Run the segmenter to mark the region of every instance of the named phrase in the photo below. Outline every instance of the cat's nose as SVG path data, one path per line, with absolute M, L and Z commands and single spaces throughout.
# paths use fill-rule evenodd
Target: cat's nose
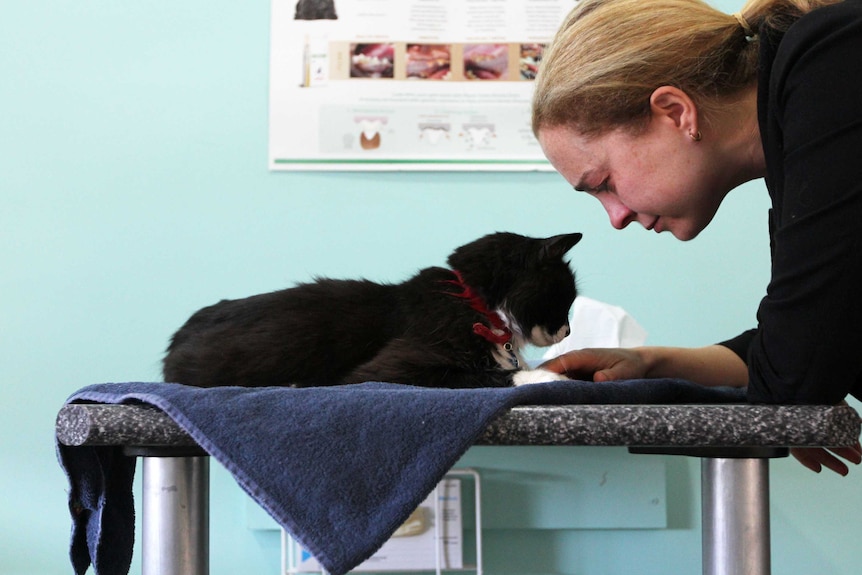
M 569 324 L 565 324 L 559 328 L 555 334 L 554 333 L 553 339 L 555 343 L 561 341 L 570 334 L 571 330 Z

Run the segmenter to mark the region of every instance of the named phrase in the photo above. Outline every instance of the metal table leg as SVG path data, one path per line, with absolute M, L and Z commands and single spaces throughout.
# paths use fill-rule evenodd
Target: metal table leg
M 769 497 L 769 460 L 765 458 L 703 458 L 701 463 L 702 477 L 702 525 L 703 575 L 769 575 L 771 571 Z
M 183 457 L 162 457 L 144 456 L 143 460 L 142 543 L 142 575 L 209 575 L 209 457 L 203 456 Z
M 742 446 L 738 447 L 629 447 L 630 453 L 680 455 L 701 458 L 702 512 L 702 574 L 707 575 L 771 575 L 769 496 L 769 459 L 789 456 L 789 449 L 785 447 Z

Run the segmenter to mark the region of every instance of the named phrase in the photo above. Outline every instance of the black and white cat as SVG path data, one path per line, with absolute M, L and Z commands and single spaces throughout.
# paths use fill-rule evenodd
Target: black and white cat
M 560 375 L 542 370 L 527 370 L 519 351 L 526 342 L 542 347 L 556 343 L 569 334 L 568 313 L 576 295 L 575 277 L 563 256 L 582 238 L 579 232 L 540 239 L 509 233 L 493 233 L 456 249 L 447 259 L 451 269 L 437 267 L 425 268 L 401 284 L 382 284 L 364 280 L 321 279 L 291 288 L 236 300 L 225 300 L 196 312 L 173 336 L 164 361 L 164 381 L 204 387 L 225 386 L 321 386 L 376 381 L 449 388 L 498 387 L 562 379 Z

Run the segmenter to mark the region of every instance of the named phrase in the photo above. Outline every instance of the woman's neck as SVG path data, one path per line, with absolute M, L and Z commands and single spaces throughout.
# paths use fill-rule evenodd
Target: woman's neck
M 725 154 L 732 169 L 736 185 L 764 177 L 766 173 L 766 167 L 757 114 L 757 86 L 755 84 L 728 99 L 712 124 L 718 133 Z

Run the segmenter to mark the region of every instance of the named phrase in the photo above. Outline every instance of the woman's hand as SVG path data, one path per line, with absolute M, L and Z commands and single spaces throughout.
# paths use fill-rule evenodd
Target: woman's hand
M 591 348 L 571 351 L 543 363 L 540 367 L 546 370 L 565 375 L 570 378 L 598 382 L 627 379 L 637 379 L 646 377 L 648 369 L 646 363 L 639 353 L 631 349 L 621 348 Z
M 857 465 L 862 461 L 862 446 L 858 440 L 855 445 L 849 447 L 833 448 L 829 449 L 825 448 L 791 448 L 790 452 L 803 466 L 817 473 L 821 472 L 823 466 L 843 476 L 848 475 L 849 469 L 846 464 L 836 457 L 835 454 Z M 838 405 L 848 405 L 845 400 Z
M 849 469 L 846 464 L 836 457 L 836 455 L 857 465 L 862 461 L 862 446 L 858 440 L 854 446 L 828 449 L 826 448 L 790 448 L 791 455 L 805 467 L 817 473 L 821 472 L 823 466 L 824 466 L 836 473 L 845 476 L 849 474 Z M 845 400 L 838 405 L 848 405 Z
M 817 473 L 821 472 L 823 466 L 843 476 L 848 475 L 849 469 L 846 464 L 834 456 L 837 455 L 857 465 L 862 461 L 862 447 L 858 441 L 854 446 L 828 449 L 824 448 L 791 448 L 790 452 L 803 466 Z

